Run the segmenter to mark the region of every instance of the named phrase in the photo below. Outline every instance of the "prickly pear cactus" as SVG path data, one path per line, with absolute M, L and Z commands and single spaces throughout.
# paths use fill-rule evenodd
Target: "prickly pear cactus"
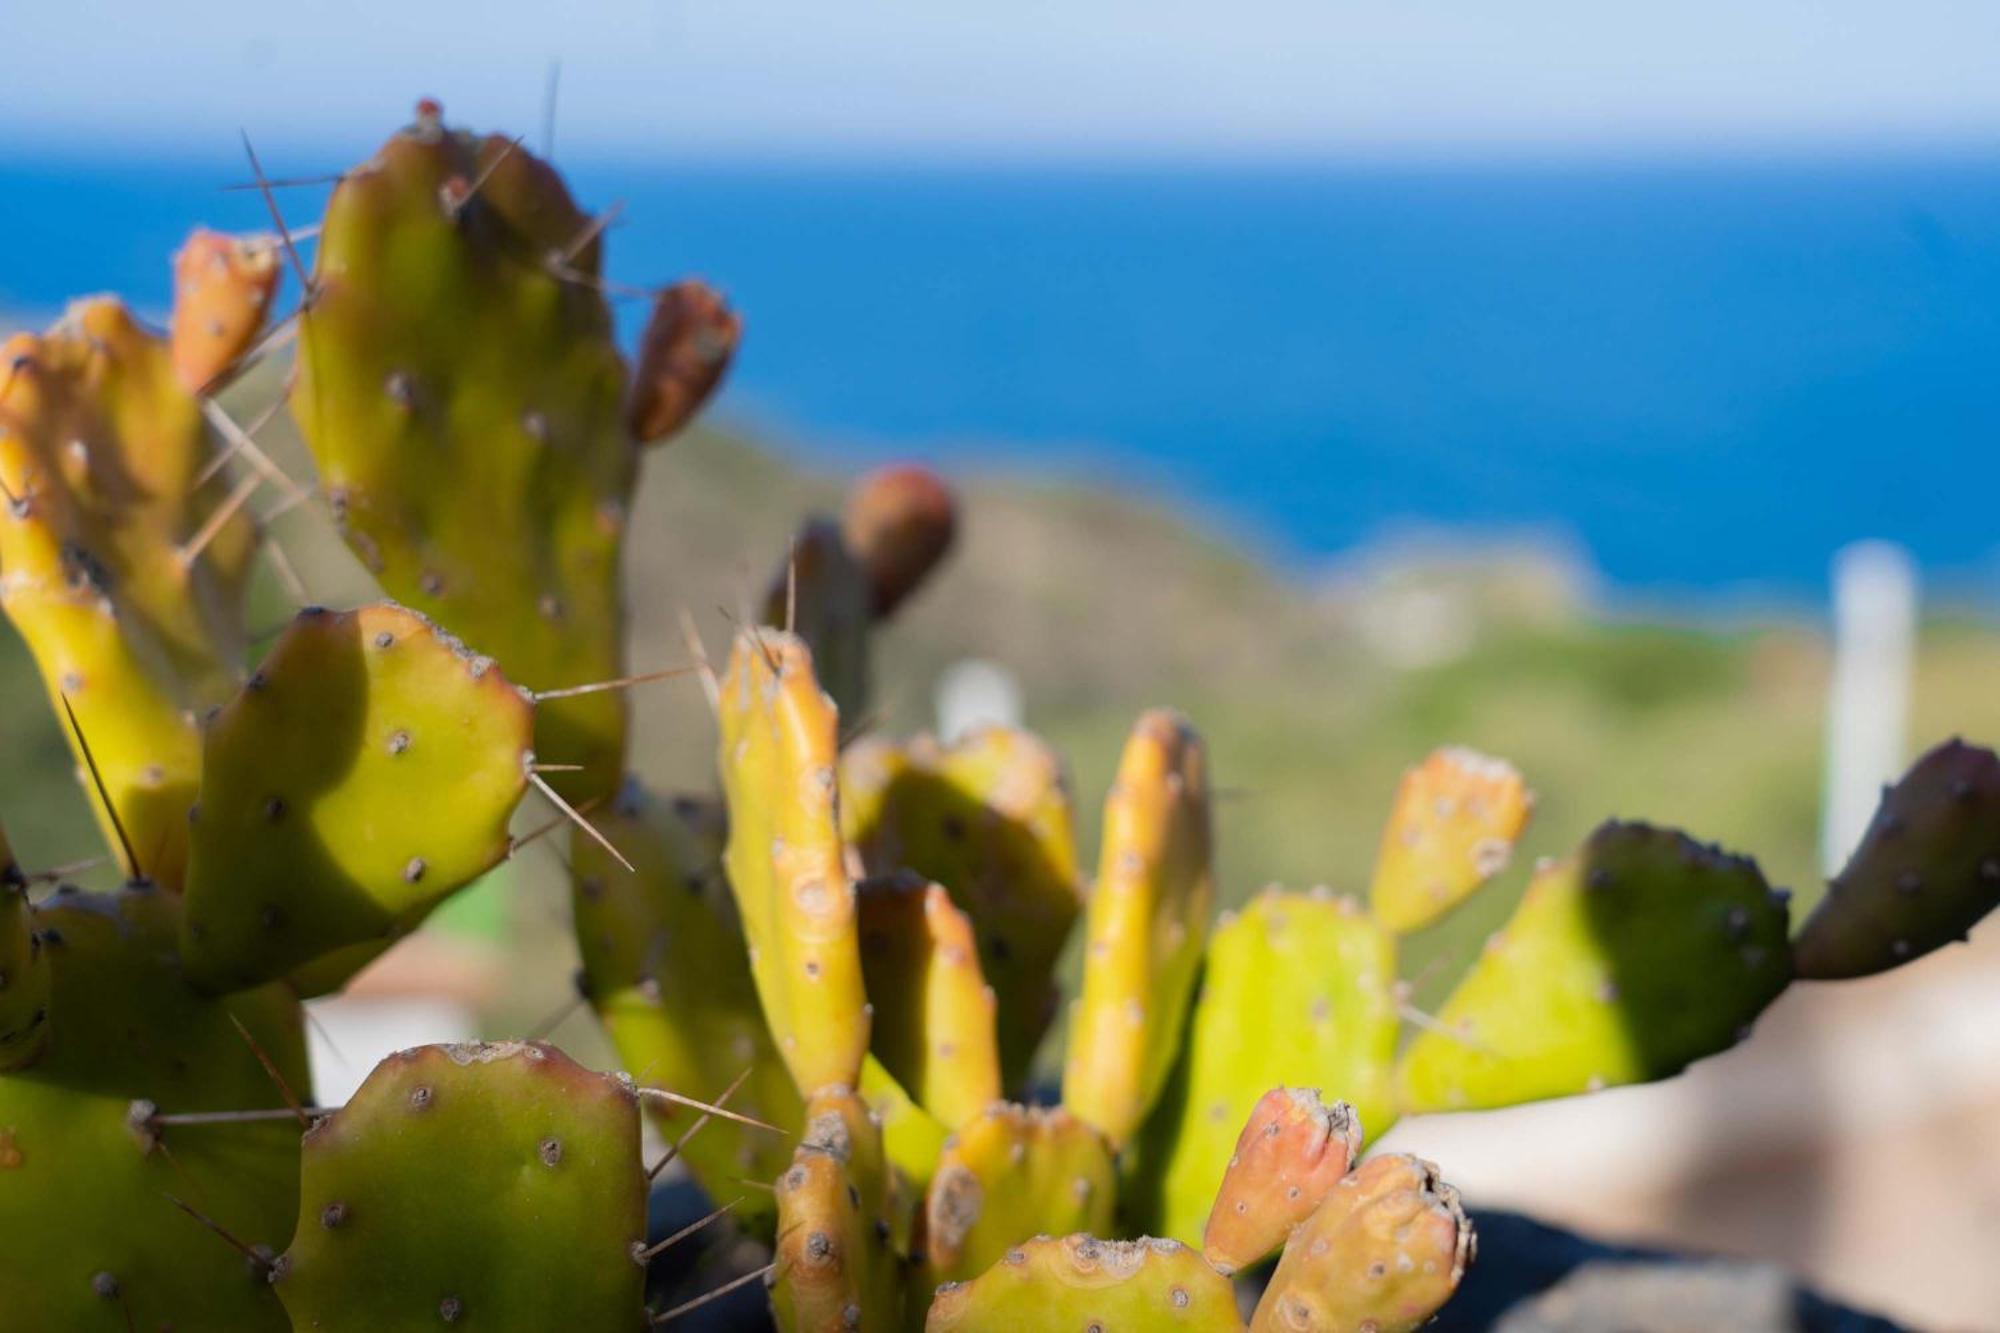
M 995 1333 L 1015 1329 L 1094 1329 L 1106 1333 L 1139 1333 L 1160 1329 L 1185 1330 L 1189 1333 L 1238 1333 L 1242 1328 L 1232 1283 L 1194 1251 L 1171 1240 L 1102 1241 L 1084 1234 L 1061 1238 L 1037 1237 L 1012 1248 L 975 1280 L 942 1288 L 936 1293 L 925 1327 L 928 1333 Z
M 841 530 L 846 544 L 867 574 L 872 615 L 879 620 L 890 616 L 925 581 L 950 550 L 957 531 L 956 501 L 940 477 L 930 469 L 913 463 L 882 467 L 866 475 L 851 488 L 842 516 Z
M 906 868 L 943 885 L 973 922 L 981 969 L 997 993 L 1002 1087 L 1019 1090 L 1058 1003 L 1054 969 L 1084 901 L 1077 864 L 1073 801 L 1060 758 L 1043 740 L 1022 729 L 993 726 L 979 729 L 945 746 L 923 735 L 902 746 L 868 738 L 848 748 L 842 763 L 843 819 L 871 875 Z
M 1037 1235 L 1108 1231 L 1112 1219 L 1116 1182 L 1110 1147 L 1099 1133 L 1061 1108 L 1029 1108 L 997 1102 L 960 1127 L 947 1140 L 925 1201 L 923 1235 L 927 1283 L 972 1279 L 1000 1260 L 1008 1249 Z
M 1953 739 L 1927 752 L 1896 785 L 1886 789 L 1877 812 L 1859 845 L 1793 944 L 1799 976 L 1826 981 L 1875 974 L 1959 940 L 2000 902 L 2000 760 L 1992 751 Z
M 1473 1232 L 1455 1191 L 1441 1180 L 1432 1164 L 1403 1154 L 1373 1158 L 1335 1185 L 1316 1211 L 1293 1232 L 1249 1327 L 1255 1333 L 1407 1333 L 1426 1324 L 1456 1289 L 1473 1255 Z
M 174 295 L 169 336 L 174 371 L 182 386 L 191 393 L 210 393 L 251 346 L 265 322 L 281 276 L 277 241 L 270 236 L 235 236 L 197 227 L 173 261 Z
M 315 1126 L 303 1139 L 303 1180 L 294 1238 L 273 1273 L 273 1284 L 296 1329 L 417 1330 L 456 1324 L 490 1330 L 645 1329 L 642 1252 L 646 1235 L 646 1191 L 637 1097 L 628 1082 L 581 1068 L 551 1046 L 511 1042 L 418 1047 L 386 1058 L 342 1109 Z
M 837 712 L 816 681 L 811 653 L 802 639 L 779 632 L 747 631 L 738 635 L 719 690 L 720 762 L 731 820 L 725 865 L 746 934 L 757 991 L 779 1053 L 804 1094 L 832 1085 L 856 1087 L 869 1045 L 870 1020 L 862 977 L 854 888 L 847 873 L 837 811 Z
M 1139 1126 L 1160 1091 L 1173 1063 L 1200 962 L 1213 893 L 1211 840 L 1205 753 L 1202 743 L 1185 719 L 1165 709 L 1143 714 L 1128 740 L 1104 812 L 1100 873 L 1088 909 L 1082 994 L 1072 1007 L 1063 1103 L 1121 1147 Z
M 1267 1092 L 1252 1110 L 1229 1161 L 1203 1233 L 1203 1255 L 1223 1273 L 1233 1273 L 1258 1262 L 1279 1249 L 1296 1226 L 1312 1214 L 1329 1191 L 1347 1175 L 1362 1141 L 1362 1128 L 1351 1107 L 1341 1101 L 1327 1105 L 1315 1089 L 1279 1087 Z
M 670 802 L 658 800 L 630 783 L 612 809 L 592 812 L 591 822 L 635 868 L 629 873 L 592 839 L 578 837 L 571 845 L 574 923 L 583 966 L 581 984 L 627 1069 L 646 1071 L 646 1077 L 711 1102 L 742 1078 L 727 1107 L 794 1133 L 803 1123 L 802 1101 L 772 1043 L 759 1004 L 720 866 Z M 712 1199 L 744 1198 L 733 1214 L 753 1231 L 769 1232 L 775 1218 L 776 1202 L 762 1190 L 739 1190 L 738 1180 L 775 1180 L 791 1159 L 791 1147 L 782 1137 L 714 1117 L 695 1130 L 703 1112 L 657 1101 L 647 1111 L 670 1144 L 687 1138 L 677 1155 Z
M 1127 1176 L 1125 1205 L 1136 1222 L 1154 1233 L 1197 1242 L 1237 1145 L 1237 1133 L 1261 1091 L 1275 1086 L 1312 1087 L 1353 1106 L 1360 1124 L 1384 1133 L 1395 1117 L 1391 1077 L 1400 1029 L 1395 1001 L 1396 961 L 1393 937 L 1353 900 L 1324 890 L 1296 893 L 1270 889 L 1218 923 L 1210 941 L 1202 981 L 1180 1063 L 1141 1137 Z
M 837 525 L 827 518 L 809 518 L 797 533 L 767 588 L 762 619 L 767 626 L 796 634 L 810 648 L 816 674 L 841 715 L 853 722 L 864 717 L 870 698 L 870 631 L 872 622 L 866 573 L 846 548 Z
M 807 1133 L 777 1184 L 779 1227 L 771 1290 L 773 1309 L 783 1333 L 844 1333 L 859 1329 L 894 1329 L 902 1323 L 903 1293 L 897 1255 L 893 1249 L 895 1192 L 879 1135 L 863 1103 L 845 1088 L 828 1088 L 813 1096 L 807 1107 Z
M 893 1165 L 914 1192 L 921 1193 L 930 1183 L 948 1133 L 946 1126 L 917 1103 L 872 1053 L 863 1064 L 859 1092 L 882 1131 L 885 1150 Z
M 47 1046 L 50 1014 L 50 964 L 43 948 L 38 917 L 28 897 L 26 883 L 6 841 L 4 832 L 0 832 L 0 1073 L 20 1069 L 39 1058 Z
M 1614 821 L 1601 826 L 1571 856 L 1539 868 L 1513 916 L 1494 936 L 1438 1014 L 1438 1027 L 1421 1033 L 1406 1051 L 1396 1073 L 1402 1109 L 1408 1113 L 1496 1107 L 1665 1077 L 1734 1044 L 1792 978 L 1784 895 L 1772 892 L 1753 861 L 1699 845 L 1682 833 Z
M 180 887 L 187 854 L 187 816 L 199 770 L 198 715 L 233 692 L 245 650 L 243 601 L 258 534 L 224 481 L 204 474 L 213 453 L 198 404 L 176 378 L 167 341 L 141 328 L 119 301 L 99 298 L 76 303 L 46 335 L 17 334 L 0 347 L 0 602 L 32 651 L 59 719 L 74 713 L 71 741 L 82 773 L 86 743 L 112 808 L 85 777 L 89 802 L 128 875 L 142 874 L 171 889 Z
M 300 613 L 238 696 L 208 722 L 182 948 L 190 980 L 221 991 L 274 978 L 342 947 L 387 940 L 409 929 L 442 899 L 505 857 L 508 820 L 525 787 L 534 714 L 530 701 L 491 665 L 411 611 L 386 603 L 341 614 L 313 608 Z
M 346 540 L 388 593 L 495 656 L 521 685 L 540 691 L 604 681 L 624 674 L 620 560 L 640 450 L 623 423 L 626 377 L 599 280 L 600 238 L 552 168 L 516 143 L 447 129 L 435 104 L 424 104 L 412 124 L 343 176 L 329 202 L 318 240 L 311 297 L 301 318 L 293 409 Z M 615 795 L 625 770 L 626 706 L 622 692 L 604 691 L 551 700 L 537 712 L 536 752 L 544 762 L 584 767 L 551 779 L 572 801 Z
M 1513 766 L 1459 746 L 1439 749 L 1404 775 L 1382 840 L 1370 899 L 1374 915 L 1391 930 L 1404 933 L 1436 921 L 1505 867 L 1532 811 L 1533 799 Z
M 667 440 L 684 428 L 719 385 L 741 337 L 741 323 L 718 292 L 696 280 L 683 280 L 660 291 L 640 342 L 627 409 L 627 428 L 635 439 L 649 443 Z
M 267 987 L 212 1001 L 187 988 L 173 958 L 179 901 L 155 888 L 133 888 L 110 896 L 60 890 L 36 912 L 42 955 L 49 970 L 52 1041 L 39 1062 L 0 1078 L 0 1290 L 0 1328 L 15 1330 L 288 1329 L 266 1280 L 269 1258 L 290 1233 L 297 1207 L 299 1125 L 257 1053 L 269 1058 L 292 1097 L 311 1099 L 298 1003 L 279 987 Z M 258 1257 L 247 1256 L 176 1207 L 175 1198 L 191 1206 Z
M 941 887 L 908 874 L 865 881 L 859 886 L 859 932 L 866 989 L 874 1009 L 871 1049 L 891 1075 L 924 1107 L 946 1124 L 961 1124 L 1001 1095 L 995 1024 L 995 997 L 980 971 L 972 924 Z

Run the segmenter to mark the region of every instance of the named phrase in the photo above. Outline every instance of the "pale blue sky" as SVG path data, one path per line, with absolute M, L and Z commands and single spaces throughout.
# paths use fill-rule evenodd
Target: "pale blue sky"
M 272 145 L 350 147 L 370 140 L 420 92 L 436 93 L 461 122 L 534 129 L 549 60 L 562 62 L 559 143 L 567 152 L 897 155 L 1430 155 L 2000 145 L 2000 4 L 1993 0 L 1418 0 L 1350 4 L 1331 0 L 705 0 L 556 0 L 0 0 L 0 146 L 232 146 L 239 125 Z

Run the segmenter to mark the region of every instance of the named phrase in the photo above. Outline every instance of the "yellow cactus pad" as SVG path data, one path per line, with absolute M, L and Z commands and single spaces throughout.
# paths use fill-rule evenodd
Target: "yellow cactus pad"
M 1041 1236 L 1010 1250 L 976 1280 L 939 1289 L 929 1311 L 925 1333 L 1010 1333 L 1014 1330 L 1100 1330 L 1104 1333 L 1147 1333 L 1170 1329 L 1183 1333 L 1241 1333 L 1233 1284 L 1192 1250 L 1171 1240 L 1102 1241 L 1088 1235 L 1072 1235 L 1059 1240 Z
M 1382 839 L 1371 895 L 1372 911 L 1385 926 L 1401 934 L 1436 921 L 1504 868 L 1532 813 L 1533 799 L 1518 772 L 1509 764 L 1458 746 L 1438 750 L 1404 775 Z
M 247 351 L 263 327 L 281 275 L 277 241 L 269 236 L 237 237 L 198 227 L 175 257 L 173 271 L 175 292 L 170 327 L 171 358 L 177 378 L 190 393 L 208 392 Z
M 245 649 L 242 602 L 258 537 L 251 519 L 231 505 L 227 481 L 202 477 L 213 455 L 196 400 L 179 384 L 166 341 L 140 327 L 121 303 L 103 297 L 77 303 L 46 336 L 16 335 L 0 347 L 0 603 L 29 645 L 60 718 L 66 697 L 116 813 L 106 810 L 86 777 L 92 810 L 127 871 L 178 890 L 187 858 L 187 813 L 198 779 L 200 745 L 195 718 L 234 691 Z
M 1109 1229 L 1115 1201 L 1115 1175 L 1109 1146 L 1099 1133 L 1061 1108 L 1029 1108 L 997 1102 L 962 1126 L 947 1140 L 925 1201 L 922 1250 L 930 1283 L 972 1278 L 1000 1260 L 1010 1248 L 1039 1235 Z
M 960 1124 L 1001 1095 L 995 1024 L 995 996 L 981 973 L 971 924 L 942 887 L 908 874 L 865 881 L 860 887 L 860 939 L 866 988 L 874 1009 L 872 1040 L 875 1055 L 918 1102 L 946 1124 Z
M 495 668 L 410 610 L 386 603 L 342 614 L 312 608 L 300 613 L 240 694 L 208 722 L 182 948 L 189 977 L 206 988 L 230 989 L 278 977 L 337 948 L 390 938 L 408 929 L 446 896 L 498 863 L 508 851 L 508 820 L 525 787 L 533 722 L 533 705 Z
M 1044 741 L 1023 729 L 985 727 L 944 746 L 923 735 L 902 746 L 866 739 L 848 748 L 842 767 L 843 818 L 869 872 L 882 875 L 904 867 L 942 885 L 973 921 L 981 968 L 998 998 L 1002 1085 L 1010 1091 L 1020 1089 L 1058 1003 L 1054 969 L 1084 901 L 1077 865 L 1073 802 L 1061 760 Z
M 725 864 L 746 934 L 758 996 L 784 1062 L 805 1095 L 830 1085 L 856 1086 L 869 1045 L 870 1018 L 863 984 L 854 888 L 847 871 L 837 812 L 837 712 L 815 679 L 811 652 L 800 638 L 780 632 L 748 630 L 738 635 L 719 689 L 720 762 L 730 822 Z
M 1063 1103 L 1121 1147 L 1137 1129 L 1162 1087 L 1180 1044 L 1182 1026 L 1197 973 L 1213 896 L 1211 835 L 1205 748 L 1188 723 L 1172 711 L 1156 710 L 1141 716 L 1127 743 L 1104 811 L 1100 873 L 1089 904 L 1082 994 L 1071 1010 Z
M 845 1088 L 830 1088 L 816 1095 L 808 1104 L 806 1136 L 776 1186 L 779 1222 L 771 1289 L 772 1307 L 782 1333 L 846 1333 L 859 1329 L 895 1329 L 901 1324 L 903 1291 L 897 1257 L 888 1241 L 894 1229 L 888 1218 L 891 1187 L 879 1135 L 862 1104 Z

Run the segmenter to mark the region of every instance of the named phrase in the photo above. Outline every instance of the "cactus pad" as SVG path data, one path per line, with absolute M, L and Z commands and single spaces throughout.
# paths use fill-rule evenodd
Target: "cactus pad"
M 1793 944 L 1800 977 L 1836 980 L 1882 972 L 1960 939 L 2000 902 L 2000 760 L 1989 750 L 1954 739 L 1931 750 L 1893 787 L 1888 788 L 1861 843 Z
M 1505 867 L 1531 813 L 1534 800 L 1513 766 L 1464 748 L 1450 747 L 1438 750 L 1404 775 L 1381 843 L 1371 895 L 1371 908 L 1382 924 L 1401 934 L 1434 922 Z
M 1315 1090 L 1278 1087 L 1265 1094 L 1253 1109 L 1229 1162 L 1203 1234 L 1204 1257 L 1226 1274 L 1258 1262 L 1280 1248 L 1295 1227 L 1317 1208 L 1327 1192 L 1347 1174 L 1362 1143 L 1362 1129 L 1350 1106 L 1337 1101 L 1328 1107 Z
M 1181 1039 L 1184 1018 L 1199 967 L 1213 894 L 1211 833 L 1204 745 L 1186 721 L 1172 711 L 1156 710 L 1142 715 L 1128 740 L 1104 810 L 1100 872 L 1089 903 L 1082 992 L 1072 1009 L 1062 1101 L 1120 1147 L 1139 1126 L 1169 1073 Z
M 892 1248 L 892 1185 L 878 1132 L 861 1101 L 845 1088 L 824 1089 L 807 1104 L 807 1133 L 777 1185 L 779 1216 L 776 1261 L 772 1276 L 772 1305 L 784 1333 L 842 1333 L 862 1329 L 894 1329 L 901 1323 L 903 1294 L 897 1257 Z
M 1141 1136 L 1127 1189 L 1127 1202 L 1140 1223 L 1159 1234 L 1197 1241 L 1259 1091 L 1277 1086 L 1316 1088 L 1354 1108 L 1361 1126 L 1384 1133 L 1395 1118 L 1391 1079 L 1400 1026 L 1391 990 L 1396 978 L 1394 938 L 1353 900 L 1321 890 L 1295 894 L 1270 888 L 1218 923 L 1209 943 L 1202 984 L 1179 1067 Z
M 1241 1333 L 1233 1284 L 1191 1249 L 1171 1240 L 1102 1241 L 1088 1235 L 1073 1235 L 1059 1240 L 1040 1236 L 1011 1249 L 977 1279 L 938 1290 L 925 1325 L 927 1333 L 1003 1333 L 1018 1329 L 1095 1330 L 1099 1333 L 1151 1333 L 1155 1330 L 1185 1330 L 1189 1333 Z
M 4 836 L 0 831 L 0 1073 L 19 1069 L 38 1060 L 46 1047 L 49 1031 L 51 982 L 49 960 L 43 947 L 37 915 L 27 896 L 26 885 Z
M 956 504 L 950 491 L 936 473 L 920 465 L 906 464 L 880 468 L 868 474 L 852 487 L 842 517 L 842 532 L 847 546 L 869 577 L 871 613 L 879 620 L 893 614 L 910 594 L 924 582 L 948 552 L 956 535 Z
M 269 236 L 238 237 L 198 227 L 173 260 L 174 295 L 169 338 L 174 371 L 182 386 L 191 393 L 209 392 L 251 346 L 264 324 L 281 276 L 277 243 Z
M 926 1271 L 932 1281 L 961 1280 L 977 1276 L 1001 1258 L 1009 1248 L 1038 1235 L 1109 1229 L 1115 1201 L 1115 1175 L 1109 1146 L 1096 1131 L 1061 1108 L 1029 1108 L 997 1102 L 954 1132 L 947 1140 L 925 1201 L 923 1236 Z
M 506 855 L 508 820 L 525 787 L 532 723 L 531 703 L 496 670 L 409 610 L 387 603 L 348 612 L 301 611 L 239 696 L 208 722 L 183 944 L 190 979 L 223 990 L 277 977 L 339 947 L 392 938 Z
M 733 356 L 741 334 L 741 322 L 718 293 L 700 281 L 684 280 L 660 291 L 640 343 L 627 410 L 627 427 L 632 437 L 647 444 L 669 438 L 685 427 L 716 389 Z
M 1294 1233 L 1249 1326 L 1256 1333 L 1404 1333 L 1423 1326 L 1454 1292 L 1472 1257 L 1475 1237 L 1454 1189 L 1439 1179 L 1435 1166 L 1410 1156 L 1391 1155 L 1371 1159 L 1334 1186 L 1318 1209 Z
M 200 751 L 195 717 L 233 692 L 245 649 L 243 600 L 258 535 L 249 516 L 229 507 L 226 482 L 203 476 L 212 454 L 197 402 L 176 380 L 166 340 L 142 329 L 115 299 L 81 301 L 45 336 L 21 334 L 0 345 L 0 483 L 7 503 L 0 525 L 0 603 L 27 642 L 60 717 L 66 697 L 116 814 L 104 808 L 93 784 L 86 783 L 92 808 L 129 875 L 141 874 L 178 889 L 187 855 L 187 813 L 197 781 Z
M 1001 1095 L 995 1028 L 995 997 L 980 971 L 972 925 L 941 887 L 906 874 L 863 881 L 859 891 L 859 930 L 866 989 L 873 1007 L 872 1046 L 885 1068 L 932 1114 L 950 1126 L 962 1123 Z
M 169 1197 L 182 1199 L 267 1257 L 289 1236 L 297 1209 L 299 1128 L 249 1042 L 270 1058 L 294 1095 L 311 1098 L 298 1004 L 276 986 L 211 1001 L 186 987 L 173 960 L 179 901 L 156 889 L 132 889 L 110 896 L 59 890 L 38 911 L 57 1022 L 46 1055 L 34 1066 L 0 1077 L 0 1285 L 0 1327 L 16 1330 L 288 1329 L 261 1268 L 177 1209 Z M 160 1117 L 276 1109 L 277 1118 L 244 1122 L 168 1123 Z
M 862 717 L 870 699 L 869 589 L 865 572 L 846 548 L 836 523 L 818 516 L 805 521 L 768 584 L 762 620 L 767 626 L 794 633 L 809 646 L 818 679 L 842 716 L 854 722 Z
M 641 1162 L 638 1100 L 630 1083 L 581 1068 L 551 1046 L 512 1043 L 414 1047 L 383 1060 L 344 1107 L 305 1135 L 297 1231 L 274 1276 L 273 1283 L 297 1328 L 414 1330 L 461 1322 L 475 1330 L 644 1329 L 643 1266 L 633 1258 L 646 1236 L 646 1176 Z
M 982 971 L 995 990 L 1000 1018 L 999 1041 L 1003 1088 L 1019 1089 L 1058 1003 L 1054 975 L 1059 956 L 1082 906 L 1071 796 L 1060 759 L 1046 743 L 1025 730 L 995 726 L 975 731 L 946 747 L 923 735 L 903 747 L 868 739 L 850 747 L 842 762 L 843 812 L 851 838 L 872 874 L 906 868 L 942 885 L 973 921 Z
M 552 168 L 515 143 L 445 129 L 434 104 L 425 104 L 413 125 L 390 138 L 371 160 L 345 173 L 332 193 L 319 235 L 311 298 L 301 318 L 293 408 L 347 542 L 388 592 L 498 658 L 518 683 L 540 692 L 624 675 L 619 565 L 639 452 L 623 423 L 625 376 L 599 280 L 600 240 Z M 536 751 L 543 762 L 584 766 L 552 780 L 572 801 L 615 795 L 623 776 L 627 721 L 624 694 L 609 690 L 553 700 L 536 714 Z
M 574 923 L 583 966 L 581 983 L 627 1069 L 709 1101 L 744 1076 L 727 1107 L 792 1132 L 802 1124 L 802 1101 L 768 1035 L 719 865 L 675 807 L 629 784 L 613 809 L 593 813 L 590 820 L 635 869 L 629 873 L 592 839 L 578 837 L 571 846 Z M 753 1230 L 768 1231 L 776 1203 L 763 1191 L 739 1191 L 736 1180 L 774 1180 L 791 1160 L 790 1146 L 777 1136 L 721 1118 L 711 1118 L 686 1141 L 679 1158 L 712 1199 L 745 1193 L 735 1215 Z M 653 1100 L 646 1110 L 670 1142 L 689 1132 L 702 1112 Z
M 1538 869 L 1511 920 L 1495 935 L 1441 1009 L 1438 1028 L 1418 1035 L 1396 1071 L 1403 1111 L 1411 1113 L 1496 1107 L 1671 1076 L 1692 1062 L 1732 1046 L 1791 979 L 1786 908 L 1752 861 L 1699 845 L 1682 833 L 1615 821 L 1599 827 L 1572 855 Z
M 798 637 L 764 630 L 739 633 L 719 689 L 722 770 L 730 823 L 725 864 L 745 929 L 757 991 L 780 1054 L 804 1094 L 831 1085 L 856 1086 L 869 1043 L 869 1018 L 861 968 L 854 889 L 847 873 L 837 811 L 837 713 L 815 679 L 811 652 Z

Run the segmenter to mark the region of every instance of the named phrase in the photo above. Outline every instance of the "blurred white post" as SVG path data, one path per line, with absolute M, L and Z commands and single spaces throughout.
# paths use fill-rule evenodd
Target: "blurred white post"
M 1821 854 L 1827 874 L 1836 873 L 1858 842 L 1878 804 L 1881 784 L 1894 778 L 1903 767 L 1918 597 L 1917 577 L 1912 560 L 1902 547 L 1883 541 L 1863 541 L 1837 551 L 1832 565 L 1834 656 L 1830 693 Z
M 942 671 L 935 692 L 938 738 L 947 745 L 980 727 L 993 725 L 1015 727 L 1021 724 L 1024 712 L 1021 688 L 1012 672 L 997 663 L 979 659 L 965 659 Z

